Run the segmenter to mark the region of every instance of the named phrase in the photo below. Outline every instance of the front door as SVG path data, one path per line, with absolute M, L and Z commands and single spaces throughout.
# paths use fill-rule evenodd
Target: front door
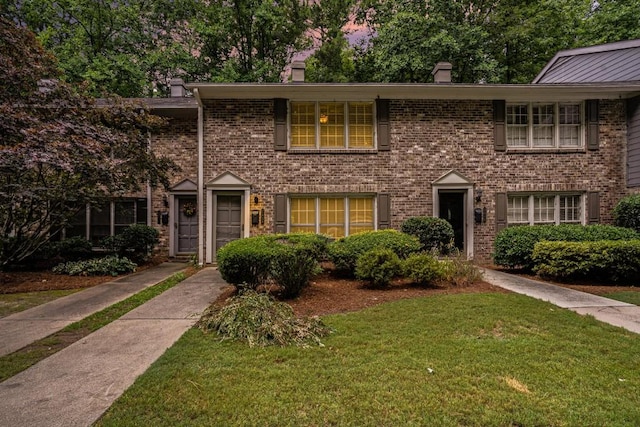
M 219 195 L 216 196 L 216 208 L 215 245 L 216 251 L 230 241 L 238 239 L 242 236 L 242 213 L 241 204 L 242 200 L 240 195 Z
M 182 196 L 177 198 L 177 221 L 174 225 L 177 233 L 177 253 L 195 253 L 197 249 L 198 233 L 198 228 L 197 201 L 196 197 L 190 196 Z
M 454 233 L 454 246 L 461 251 L 464 251 L 465 223 L 465 211 L 464 206 L 465 196 L 465 192 L 451 192 L 439 191 L 439 217 L 448 221 L 452 226 Z

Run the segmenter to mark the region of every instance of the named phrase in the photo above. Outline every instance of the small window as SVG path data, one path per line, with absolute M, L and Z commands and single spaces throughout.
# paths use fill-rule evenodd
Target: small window
M 290 129 L 290 144 L 291 148 L 328 149 L 365 149 L 374 147 L 373 102 L 291 102 Z
M 316 197 L 298 196 L 290 198 L 290 232 L 308 232 L 325 234 L 334 238 L 342 237 L 364 231 L 374 230 L 374 198 L 370 196 L 320 196 Z
M 506 130 L 507 146 L 514 149 L 523 148 L 545 149 L 562 148 L 580 148 L 584 147 L 582 120 L 582 103 L 555 103 L 535 104 L 523 103 L 507 105 Z

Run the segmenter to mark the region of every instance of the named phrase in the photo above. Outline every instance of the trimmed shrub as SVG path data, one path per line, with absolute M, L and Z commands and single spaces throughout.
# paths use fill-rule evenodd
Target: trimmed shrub
M 91 242 L 82 237 L 72 237 L 59 241 L 51 241 L 44 244 L 35 252 L 23 261 L 27 265 L 31 267 L 46 268 L 50 268 L 63 262 L 83 260 L 91 258 L 94 255 Z
M 393 278 L 401 273 L 401 262 L 398 256 L 393 250 L 384 248 L 375 248 L 363 254 L 358 258 L 355 271 L 355 275 L 358 279 L 368 281 L 373 287 L 383 287 L 388 286 Z
M 522 268 L 526 270 L 532 270 L 535 264 L 531 258 L 535 243 L 542 241 L 586 241 L 639 239 L 640 235 L 633 230 L 626 228 L 604 225 L 590 225 L 586 226 L 564 224 L 566 225 L 547 225 L 510 227 L 503 230 L 497 235 L 494 244 L 493 260 L 495 264 L 511 268 Z
M 422 245 L 422 249 L 426 251 L 436 250 L 442 253 L 448 253 L 454 239 L 454 230 L 449 222 L 441 218 L 421 216 L 422 217 L 412 217 L 403 222 L 401 226 L 401 231 L 417 237 Z
M 411 254 L 420 251 L 421 245 L 418 239 L 414 236 L 398 232 L 397 230 L 387 229 L 360 233 L 339 239 L 329 244 L 328 249 L 329 258 L 334 264 L 338 272 L 351 276 L 354 276 L 357 260 L 362 254 L 376 248 L 390 249 L 402 260 Z
M 408 278 L 409 278 L 415 283 L 421 285 L 427 285 L 444 277 L 446 270 L 445 264 L 432 255 L 425 253 L 417 253 L 411 255 L 403 261 L 403 275 Z
M 616 226 L 631 228 L 640 233 L 640 194 L 623 197 L 613 210 L 614 221 Z
M 122 232 L 114 236 L 109 236 L 102 240 L 101 245 L 110 251 L 122 257 L 127 257 L 139 264 L 145 262 L 150 258 L 153 248 L 159 243 L 159 233 L 157 229 L 146 225 L 138 224 L 133 224 L 122 230 Z
M 531 258 L 536 263 L 534 270 L 538 275 L 562 278 L 573 278 L 586 277 L 619 281 L 637 279 L 640 274 L 640 240 L 630 240 L 606 241 L 602 240 L 593 242 L 582 242 L 544 241 L 536 244 Z
M 117 276 L 120 274 L 135 272 L 137 265 L 128 259 L 112 255 L 106 257 L 93 259 L 82 261 L 69 262 L 60 264 L 53 268 L 53 272 L 57 274 L 63 274 L 75 276 L 91 276 L 106 275 Z
M 326 327 L 319 318 L 296 318 L 289 304 L 276 302 L 270 295 L 248 291 L 230 299 L 224 307 L 213 307 L 206 311 L 198 323 L 198 327 L 204 331 L 215 331 L 223 340 L 227 339 L 245 341 L 250 347 L 275 345 L 280 346 L 296 345 L 302 347 L 307 347 L 311 344 L 322 346 L 321 338 L 327 335 L 331 332 L 330 328 Z
M 318 260 L 326 257 L 328 237 L 306 233 L 293 233 L 258 236 L 232 241 L 218 250 L 217 255 L 218 268 L 224 280 L 242 290 L 255 289 L 260 285 L 273 281 L 282 287 L 282 297 L 287 298 L 292 298 L 298 295 L 303 288 L 307 286 L 311 277 L 319 272 Z

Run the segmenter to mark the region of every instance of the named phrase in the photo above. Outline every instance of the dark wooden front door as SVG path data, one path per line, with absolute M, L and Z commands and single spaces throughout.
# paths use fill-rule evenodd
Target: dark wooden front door
M 197 249 L 198 233 L 198 216 L 195 208 L 197 205 L 197 201 L 196 197 L 178 197 L 177 202 L 178 209 L 177 216 L 177 222 L 174 224 L 177 232 L 177 253 L 195 253 Z
M 460 250 L 464 250 L 465 222 L 465 217 L 464 204 L 465 194 L 462 192 L 439 192 L 439 217 L 448 221 L 452 226 L 454 233 L 454 243 L 456 248 Z
M 227 243 L 240 238 L 242 233 L 241 195 L 216 195 L 216 227 L 215 229 L 216 251 Z

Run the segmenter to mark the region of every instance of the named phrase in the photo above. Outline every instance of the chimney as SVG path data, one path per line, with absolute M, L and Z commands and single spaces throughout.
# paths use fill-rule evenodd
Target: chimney
M 292 77 L 291 81 L 294 83 L 303 83 L 305 80 L 305 70 L 306 66 L 304 61 L 294 61 L 291 66 Z
M 452 64 L 447 62 L 438 62 L 433 69 L 432 74 L 434 77 L 434 83 L 451 83 L 451 76 Z
M 170 97 L 174 98 L 174 97 L 178 98 L 179 97 L 185 97 L 186 95 L 186 88 L 185 88 L 183 79 L 179 78 L 172 78 L 170 81 Z

